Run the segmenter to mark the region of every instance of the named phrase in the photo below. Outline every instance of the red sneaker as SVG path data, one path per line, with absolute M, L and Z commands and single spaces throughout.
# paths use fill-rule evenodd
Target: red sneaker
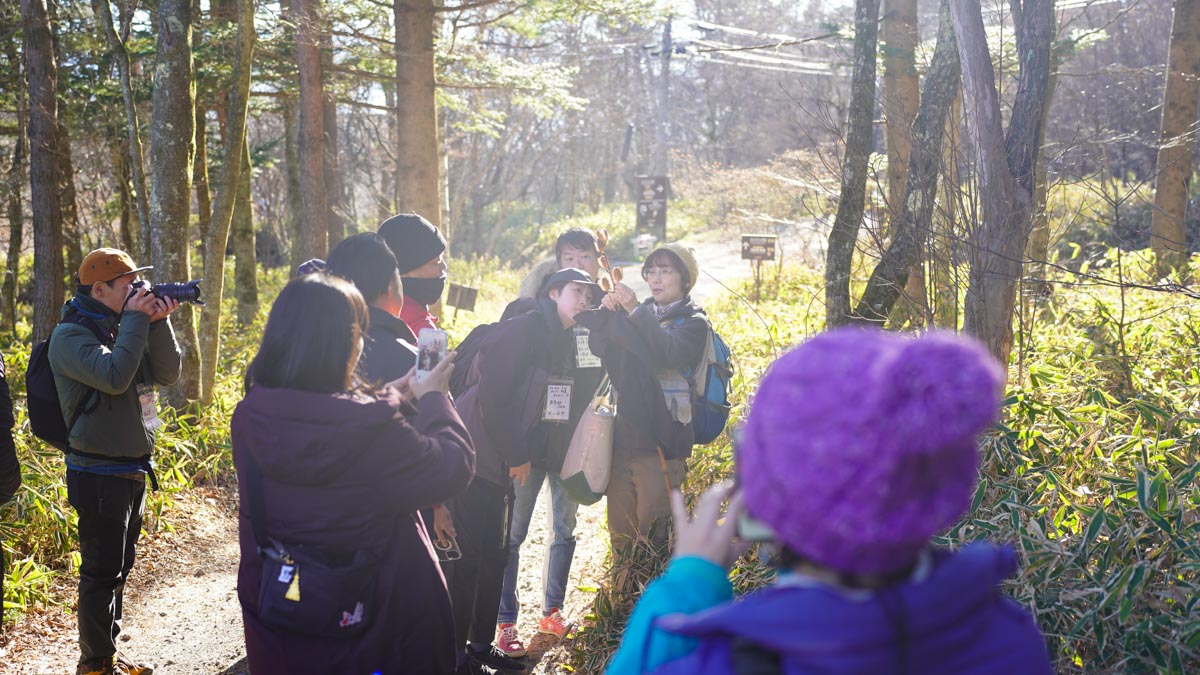
M 525 656 L 527 652 L 525 646 L 518 636 L 517 630 L 514 624 L 500 624 L 497 639 L 497 647 L 504 655 L 513 658 L 520 658 Z
M 571 629 L 571 625 L 565 622 L 560 611 L 554 608 L 549 615 L 542 617 L 539 622 L 538 629 L 539 633 L 554 635 L 560 639 L 566 636 Z

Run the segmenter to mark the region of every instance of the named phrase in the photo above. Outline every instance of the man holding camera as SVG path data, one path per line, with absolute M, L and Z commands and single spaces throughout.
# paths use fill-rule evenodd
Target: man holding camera
M 175 299 L 156 297 L 138 278 L 138 273 L 151 267 L 138 267 L 126 252 L 104 248 L 89 252 L 79 269 L 77 294 L 63 307 L 63 320 L 51 334 L 48 355 L 70 441 L 65 454 L 68 500 L 77 513 L 81 558 L 78 609 L 81 657 L 75 675 L 149 675 L 153 668 L 133 662 L 116 649 L 116 640 L 121 628 L 123 589 L 135 557 L 144 512 L 147 476 L 155 483 L 151 455 L 159 425 L 155 385 L 170 385 L 180 376 L 181 353 L 168 318 L 180 305 Z

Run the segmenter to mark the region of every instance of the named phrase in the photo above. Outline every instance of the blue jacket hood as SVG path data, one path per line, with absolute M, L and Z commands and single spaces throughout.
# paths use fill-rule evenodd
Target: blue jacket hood
M 874 593 L 850 594 L 825 586 L 780 584 L 738 600 L 694 615 L 672 615 L 661 618 L 657 626 L 669 632 L 696 637 L 707 647 L 680 661 L 700 660 L 688 671 L 680 662 L 667 663 L 659 672 L 720 672 L 715 661 L 727 661 L 730 644 L 744 641 L 780 655 L 785 673 L 833 670 L 839 672 L 1049 672 L 1042 637 L 1026 612 L 999 590 L 999 583 L 1015 572 L 1018 562 L 1014 550 L 981 543 L 968 546 L 956 553 L 937 552 L 929 575 L 921 581 L 909 581 Z M 990 661 L 982 671 L 978 665 Z

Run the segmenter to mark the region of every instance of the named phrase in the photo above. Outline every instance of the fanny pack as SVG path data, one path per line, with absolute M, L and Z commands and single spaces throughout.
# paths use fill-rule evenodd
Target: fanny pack
M 249 492 L 251 511 L 250 515 L 258 552 L 263 561 L 257 614 L 260 621 L 273 630 L 326 639 L 344 639 L 358 637 L 370 626 L 376 602 L 375 589 L 378 576 L 378 561 L 366 550 L 338 553 L 306 545 L 286 544 L 267 535 L 261 473 L 254 459 L 246 453 L 246 487 Z

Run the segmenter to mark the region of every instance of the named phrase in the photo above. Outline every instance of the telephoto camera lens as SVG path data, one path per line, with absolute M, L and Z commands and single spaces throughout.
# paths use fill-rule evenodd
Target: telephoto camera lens
M 201 298 L 201 290 L 199 286 L 201 280 L 197 279 L 185 283 L 180 282 L 157 284 L 151 287 L 151 291 L 156 297 L 174 299 L 180 302 L 189 302 L 200 305 L 205 305 Z

